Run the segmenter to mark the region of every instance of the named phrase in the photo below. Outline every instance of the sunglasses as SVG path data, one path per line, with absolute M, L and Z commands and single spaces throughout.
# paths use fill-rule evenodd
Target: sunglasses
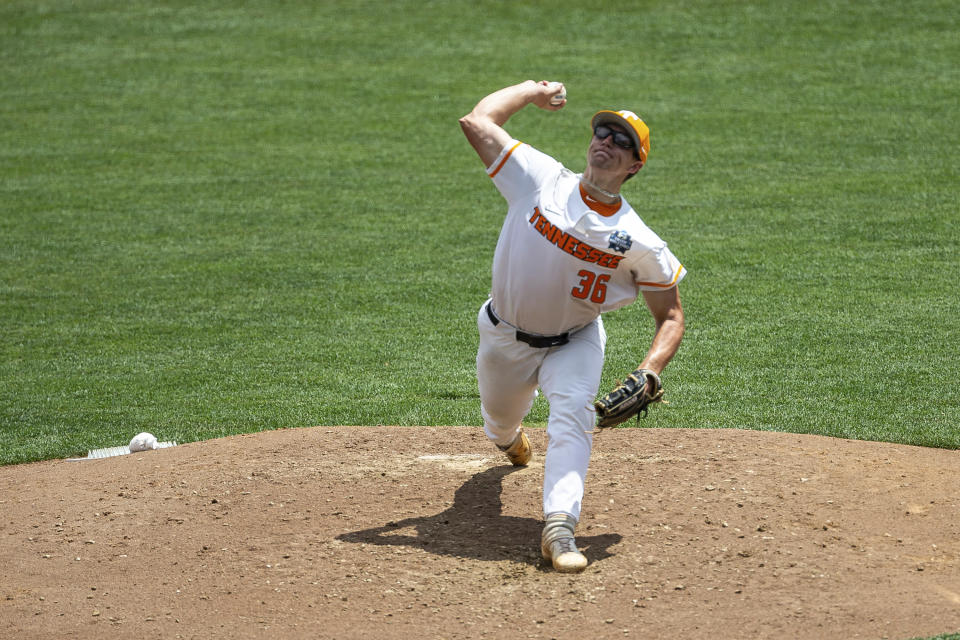
M 599 125 L 594 128 L 594 136 L 600 140 L 603 140 L 612 135 L 614 144 L 624 149 L 630 150 L 634 149 L 634 145 L 632 139 L 626 134 L 616 131 L 605 125 Z

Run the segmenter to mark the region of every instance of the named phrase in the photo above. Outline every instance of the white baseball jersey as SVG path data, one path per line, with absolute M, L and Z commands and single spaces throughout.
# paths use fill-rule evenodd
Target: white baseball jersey
M 660 238 L 646 226 L 625 199 L 615 205 L 606 205 L 590 198 L 580 185 L 579 175 L 571 172 L 554 159 L 514 139 L 486 171 L 508 203 L 509 209 L 498 240 L 493 262 L 492 299 L 497 317 L 524 331 L 544 335 L 555 335 L 587 326 L 602 312 L 617 309 L 633 302 L 641 290 L 662 290 L 675 286 L 686 274 L 685 269 Z

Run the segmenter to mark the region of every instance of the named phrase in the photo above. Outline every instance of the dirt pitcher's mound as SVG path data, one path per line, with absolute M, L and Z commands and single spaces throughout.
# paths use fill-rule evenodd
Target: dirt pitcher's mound
M 440 638 L 517 637 L 554 638 L 908 638 L 960 631 L 960 452 L 751 431 L 617 429 L 597 435 L 578 539 L 591 563 L 583 575 L 558 575 L 539 559 L 540 499 L 545 432 L 529 431 L 537 455 L 529 468 L 511 468 L 477 428 L 318 427 L 227 438 L 101 460 L 49 462 L 0 468 L 0 636 L 10 638 L 374 638 Z

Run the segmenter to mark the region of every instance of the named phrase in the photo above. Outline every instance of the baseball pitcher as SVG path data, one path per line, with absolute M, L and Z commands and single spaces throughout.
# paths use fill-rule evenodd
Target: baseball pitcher
M 595 426 L 612 426 L 633 416 L 664 395 L 659 375 L 678 350 L 684 331 L 684 317 L 677 286 L 687 272 L 663 241 L 648 228 L 620 192 L 622 185 L 644 167 L 650 151 L 649 129 L 642 119 L 630 111 L 599 110 L 591 120 L 592 133 L 583 174 L 574 173 L 546 154 L 513 138 L 503 127 L 512 115 L 529 104 L 552 113 L 566 106 L 566 91 L 563 83 L 527 81 L 486 95 L 459 124 L 486 168 L 486 172 L 505 199 L 508 209 L 494 254 L 491 293 L 478 312 L 479 345 L 477 371 L 485 433 L 515 465 L 527 465 L 533 453 L 521 425 L 540 389 L 549 403 L 548 444 L 544 461 L 542 554 L 560 572 L 581 572 L 587 565 L 587 558 L 577 549 L 573 532 L 579 519 Z M 606 396 L 597 399 L 606 339 L 600 313 L 632 304 L 641 293 L 656 326 L 651 346 L 636 370 Z

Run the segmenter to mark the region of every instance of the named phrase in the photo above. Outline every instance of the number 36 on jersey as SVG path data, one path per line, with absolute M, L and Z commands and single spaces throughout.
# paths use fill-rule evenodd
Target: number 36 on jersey
M 572 289 L 571 294 L 574 298 L 586 300 L 587 299 L 594 303 L 601 304 L 605 301 L 607 289 L 606 284 L 610 278 L 610 274 L 597 274 L 587 269 L 581 269 L 577 275 L 581 279 L 578 285 Z

